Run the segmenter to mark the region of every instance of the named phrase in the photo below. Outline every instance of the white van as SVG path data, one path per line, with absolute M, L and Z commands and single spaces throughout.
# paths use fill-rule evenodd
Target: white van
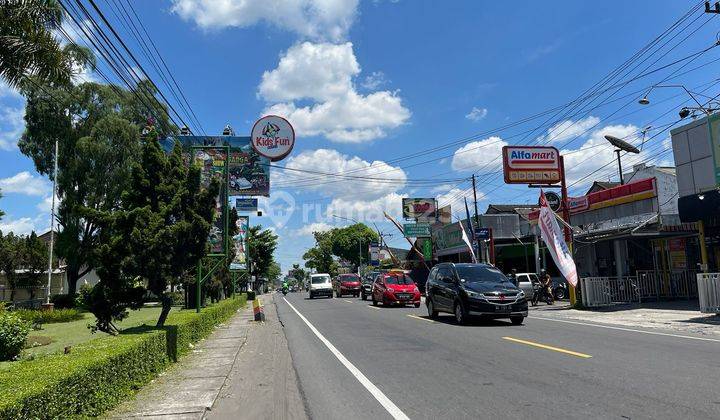
M 326 296 L 332 298 L 333 296 L 333 291 L 331 279 L 330 275 L 325 273 L 320 273 L 316 274 L 310 274 L 309 294 L 309 298 L 312 299 L 316 296 Z

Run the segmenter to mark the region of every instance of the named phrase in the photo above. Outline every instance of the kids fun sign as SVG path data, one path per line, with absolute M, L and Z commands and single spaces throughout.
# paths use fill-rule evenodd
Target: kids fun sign
M 554 147 L 509 146 L 503 147 L 503 166 L 505 182 L 513 184 L 553 184 L 561 181 L 559 151 Z
M 257 153 L 268 158 L 272 161 L 279 161 L 286 157 L 291 151 L 294 145 L 295 139 L 294 129 L 288 121 L 281 117 L 273 115 L 269 115 L 261 118 L 254 124 L 251 134 L 251 140 L 252 146 Z

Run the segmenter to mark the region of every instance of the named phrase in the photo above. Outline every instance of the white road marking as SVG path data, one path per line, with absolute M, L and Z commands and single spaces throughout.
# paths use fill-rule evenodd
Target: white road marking
M 350 372 L 373 396 L 386 410 L 394 419 L 409 420 L 409 417 L 398 407 L 353 364 L 328 340 L 289 302 L 283 296 L 283 299 L 289 306 L 304 322 L 310 329 L 333 354 Z
M 701 341 L 720 342 L 720 339 L 707 338 L 690 336 L 677 334 L 648 331 L 619 327 L 574 321 L 554 319 L 542 317 L 533 316 L 529 319 L 537 319 L 556 322 L 566 323 L 578 325 L 589 326 L 608 329 L 654 335 L 672 337 L 695 340 Z
M 413 318 L 429 322 L 434 323 L 435 321 L 431 319 L 425 318 L 411 314 L 407 314 L 407 316 Z
M 346 302 L 349 303 L 354 303 L 351 301 L 346 299 L 342 299 Z
M 380 309 L 379 307 L 372 305 L 367 305 L 367 307 L 374 309 Z

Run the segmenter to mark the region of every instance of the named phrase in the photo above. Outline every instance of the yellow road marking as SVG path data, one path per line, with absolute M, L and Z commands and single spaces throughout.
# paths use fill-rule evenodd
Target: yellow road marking
M 436 321 L 429 319 L 418 316 L 410 314 L 407 314 L 407 316 L 413 318 L 429 322 L 433 323 Z
M 502 337 L 503 339 L 531 346 L 562 353 L 582 358 L 590 358 L 593 356 L 586 354 L 572 351 L 560 348 L 538 343 L 530 341 L 523 340 L 505 336 L 507 337 Z

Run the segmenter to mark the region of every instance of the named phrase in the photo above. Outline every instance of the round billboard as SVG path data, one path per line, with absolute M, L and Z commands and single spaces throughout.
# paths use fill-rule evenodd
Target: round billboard
M 251 132 L 251 142 L 252 146 L 257 153 L 268 158 L 272 161 L 279 161 L 286 157 L 291 151 L 294 145 L 295 139 L 294 129 L 288 121 L 280 116 L 270 115 L 260 118 L 254 125 Z
M 561 209 L 562 205 L 562 201 L 560 196 L 556 193 L 551 191 L 547 192 L 544 192 L 546 200 L 548 204 L 548 207 L 555 212 L 557 212 Z

